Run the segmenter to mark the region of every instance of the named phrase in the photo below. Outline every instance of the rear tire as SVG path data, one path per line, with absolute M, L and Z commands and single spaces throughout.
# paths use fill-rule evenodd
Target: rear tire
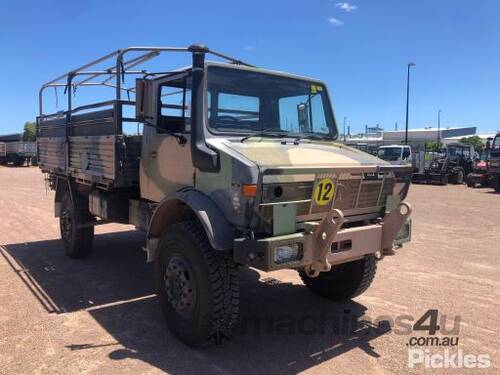
M 14 165 L 18 167 L 20 167 L 24 166 L 25 162 L 25 159 L 22 157 L 16 157 L 16 159 L 14 161 Z
M 374 278 L 377 266 L 374 255 L 367 255 L 362 259 L 347 263 L 334 266 L 329 272 L 322 272 L 315 278 L 310 278 L 303 270 L 299 270 L 299 274 L 306 287 L 313 293 L 330 300 L 335 301 L 340 301 L 353 298 L 360 295 L 368 289 Z
M 447 174 L 443 174 L 440 179 L 440 184 L 443 185 L 447 185 L 448 183 L 448 176 Z
M 214 340 L 217 345 L 225 338 L 229 339 L 231 331 L 237 320 L 239 308 L 239 283 L 236 265 L 229 252 L 214 250 L 210 245 L 203 229 L 197 221 L 185 221 L 168 226 L 161 237 L 155 259 L 154 272 L 157 295 L 167 324 L 171 332 L 180 340 L 191 347 L 201 347 Z
M 500 193 L 500 174 L 499 177 L 498 175 L 494 181 L 494 186 L 495 192 Z
M 62 200 L 60 220 L 60 231 L 66 254 L 72 258 L 84 258 L 90 254 L 93 246 L 94 231 L 94 227 L 90 226 L 81 228 L 77 227 L 82 224 L 91 222 L 93 218 L 86 206 L 81 205 L 82 208 L 76 208 L 71 201 L 69 194 L 66 194 Z

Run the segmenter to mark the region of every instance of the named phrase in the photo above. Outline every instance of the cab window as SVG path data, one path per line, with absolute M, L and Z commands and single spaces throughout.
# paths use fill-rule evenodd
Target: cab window
M 191 110 L 190 106 L 191 96 L 191 82 L 189 77 L 183 77 L 183 78 L 170 81 L 160 86 L 160 105 L 158 127 L 158 133 L 179 132 L 189 132 L 190 128 L 190 114 Z

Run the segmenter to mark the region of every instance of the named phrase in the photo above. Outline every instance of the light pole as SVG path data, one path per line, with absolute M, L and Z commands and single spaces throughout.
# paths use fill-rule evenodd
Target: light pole
M 439 110 L 438 111 L 438 125 L 437 130 L 438 128 L 437 133 L 437 144 L 438 150 L 440 147 L 440 122 L 441 112 L 443 111 Z
M 409 144 L 408 143 L 408 130 L 409 102 L 409 94 L 410 74 L 410 67 L 415 66 L 416 66 L 416 64 L 412 62 L 411 62 L 407 64 L 407 89 L 406 108 L 406 119 L 405 138 L 405 145 Z
M 347 116 L 344 116 L 343 121 L 343 128 L 344 140 L 344 144 L 346 141 L 346 122 Z

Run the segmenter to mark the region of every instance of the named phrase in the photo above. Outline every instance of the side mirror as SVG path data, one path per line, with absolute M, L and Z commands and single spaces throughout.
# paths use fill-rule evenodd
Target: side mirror
M 145 79 L 136 79 L 136 117 L 138 121 L 144 121 L 153 118 L 154 112 L 153 114 L 154 103 L 153 98 L 152 81 Z

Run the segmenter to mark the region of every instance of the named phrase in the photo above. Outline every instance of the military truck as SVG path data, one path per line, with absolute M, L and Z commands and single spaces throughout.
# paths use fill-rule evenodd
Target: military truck
M 500 192 L 500 133 L 497 133 L 492 143 L 490 154 L 489 172 L 492 177 L 493 181 L 493 185 L 496 192 Z
M 5 158 L 1 160 L 5 163 L 11 163 L 16 166 L 23 166 L 26 162 L 28 165 L 32 162 L 36 162 L 36 142 L 14 141 L 16 142 L 5 142 Z
M 227 337 L 238 316 L 239 291 L 238 272 L 243 265 L 264 271 L 295 269 L 312 292 L 333 301 L 353 298 L 366 290 L 374 278 L 377 262 L 387 255 L 393 255 L 402 244 L 410 240 L 410 205 L 405 200 L 411 180 L 411 168 L 392 165 L 375 157 L 336 142 L 338 131 L 327 88 L 321 81 L 280 72 L 258 68 L 200 45 L 184 48 L 154 47 L 130 47 L 113 52 L 44 84 L 40 91 L 40 114 L 37 120 L 39 164 L 55 193 L 55 216 L 59 217 L 62 242 L 69 257 L 82 258 L 91 253 L 95 226 L 112 222 L 132 224 L 145 232 L 146 261 L 154 263 L 156 291 L 168 326 L 174 335 L 189 345 L 198 346 Z M 68 92 L 100 85 L 113 87 L 113 99 L 76 107 L 72 106 L 73 95 L 67 95 L 67 110 L 52 114 L 44 113 L 43 95 L 46 88 L 65 87 Z M 135 67 L 140 63 L 158 56 L 169 56 L 175 53 L 188 54 L 191 64 L 184 68 L 154 72 Z M 123 131 L 127 123 L 144 125 L 141 137 Z M 101 70 L 87 70 L 110 59 L 114 64 Z M 128 76 L 137 78 L 131 87 L 124 85 Z M 206 55 L 214 56 L 215 61 L 206 61 Z

